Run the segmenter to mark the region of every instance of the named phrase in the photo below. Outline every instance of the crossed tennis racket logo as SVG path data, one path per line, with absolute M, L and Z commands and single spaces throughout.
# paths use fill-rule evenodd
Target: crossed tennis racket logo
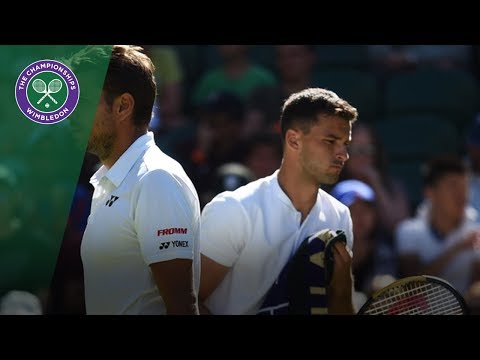
M 58 79 L 54 79 L 49 82 L 48 87 L 47 86 L 45 82 L 41 79 L 35 79 L 32 84 L 33 89 L 38 93 L 42 93 L 44 94 L 37 102 L 37 104 L 40 104 L 47 96 L 56 104 L 58 104 L 57 100 L 53 97 L 50 95 L 57 93 L 61 90 L 62 86 L 62 82 Z

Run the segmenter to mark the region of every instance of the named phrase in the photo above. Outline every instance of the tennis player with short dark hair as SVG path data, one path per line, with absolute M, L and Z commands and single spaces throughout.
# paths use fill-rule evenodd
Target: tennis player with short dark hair
M 323 229 L 344 230 L 347 236 L 348 248 L 340 242 L 334 245 L 334 270 L 331 284 L 328 288 L 328 313 L 339 314 L 353 314 L 351 265 L 352 223 L 348 208 L 321 189 L 319 185 L 335 183 L 348 157 L 347 147 L 351 139 L 351 127 L 357 116 L 357 110 L 333 92 L 318 88 L 310 88 L 291 95 L 284 104 L 281 119 L 282 139 L 284 144 L 282 165 L 273 174 L 250 183 L 232 192 L 225 192 L 216 196 L 203 210 L 200 246 L 202 255 L 200 297 L 203 312 L 217 314 L 254 314 L 258 313 L 268 292 L 305 238 Z M 323 313 L 324 309 L 316 309 L 311 313 Z M 284 304 L 278 304 L 277 309 L 272 305 L 272 311 L 281 308 Z

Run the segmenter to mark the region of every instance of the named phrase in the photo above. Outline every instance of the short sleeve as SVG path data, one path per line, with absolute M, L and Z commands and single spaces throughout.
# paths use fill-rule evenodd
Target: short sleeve
M 180 178 L 163 170 L 155 170 L 146 174 L 140 181 L 137 201 L 135 207 L 134 223 L 143 257 L 147 264 L 179 258 L 188 259 L 193 259 L 194 251 L 194 242 L 198 240 L 200 214 L 198 198 L 184 181 Z
M 211 259 L 224 266 L 231 267 L 236 261 L 240 255 L 245 245 L 246 241 L 251 236 L 251 228 L 249 220 L 245 210 L 239 201 L 222 194 L 213 199 L 210 203 L 205 206 L 202 213 L 201 222 L 200 245 L 200 252 Z

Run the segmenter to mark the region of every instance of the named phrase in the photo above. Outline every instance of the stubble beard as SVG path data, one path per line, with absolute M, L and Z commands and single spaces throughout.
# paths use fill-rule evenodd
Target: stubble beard
M 303 165 L 304 169 L 309 173 L 311 177 L 316 183 L 319 188 L 322 185 L 331 185 L 336 183 L 339 179 L 340 173 L 327 173 L 319 164 L 315 164 L 312 162 L 308 161 L 302 156 L 300 156 L 299 160 Z
M 319 184 L 331 185 L 337 183 L 339 178 L 339 174 L 323 174 L 319 180 L 321 183 Z
M 87 146 L 87 151 L 95 155 L 102 161 L 109 158 L 113 150 L 113 147 L 116 140 L 116 133 L 105 133 L 98 136 L 92 137 L 94 138 L 89 139 Z

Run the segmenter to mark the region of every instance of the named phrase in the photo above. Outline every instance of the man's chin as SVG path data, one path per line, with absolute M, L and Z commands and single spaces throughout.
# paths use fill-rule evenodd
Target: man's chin
M 323 178 L 323 180 L 322 184 L 328 185 L 332 185 L 338 182 L 339 176 L 340 175 L 328 175 Z

